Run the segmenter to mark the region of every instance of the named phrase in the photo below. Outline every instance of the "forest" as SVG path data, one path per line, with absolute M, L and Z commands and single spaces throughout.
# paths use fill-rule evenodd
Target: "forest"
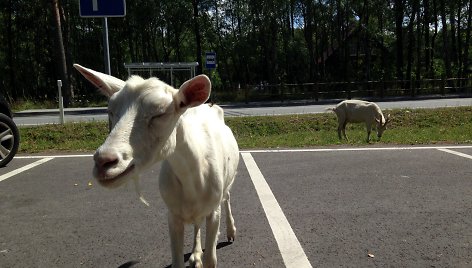
M 217 68 L 211 73 L 214 88 L 224 92 L 259 84 L 292 84 L 318 82 L 415 80 L 445 78 L 470 78 L 472 70 L 471 44 L 472 0 L 290 0 L 159 0 L 127 0 L 125 17 L 108 18 L 111 75 L 125 79 L 128 75 L 124 63 L 159 62 L 198 62 L 197 73 L 210 73 L 205 67 L 205 52 L 217 52 Z M 39 101 L 57 98 L 57 80 L 62 79 L 66 106 L 83 99 L 94 99 L 98 93 L 82 80 L 72 66 L 75 62 L 104 73 L 103 44 L 103 18 L 82 18 L 79 13 L 79 0 L 1 0 L 0 5 L 0 89 L 10 101 L 27 100 Z

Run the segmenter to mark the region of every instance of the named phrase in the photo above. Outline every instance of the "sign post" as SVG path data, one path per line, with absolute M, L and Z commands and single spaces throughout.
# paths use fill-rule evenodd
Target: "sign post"
M 110 57 L 109 52 L 109 47 L 108 28 L 107 17 L 104 17 L 103 20 L 103 35 L 104 51 L 105 74 L 111 75 Z
M 124 17 L 126 14 L 126 7 L 125 0 L 110 1 L 104 0 L 80 0 L 79 4 L 80 14 L 81 17 L 103 17 L 103 35 L 104 51 L 105 73 L 111 75 L 109 49 L 108 32 L 108 28 L 107 17 Z
M 62 85 L 62 80 L 57 80 L 58 92 L 59 111 L 59 118 L 60 124 L 64 124 L 64 111 L 63 102 L 62 89 L 61 91 Z

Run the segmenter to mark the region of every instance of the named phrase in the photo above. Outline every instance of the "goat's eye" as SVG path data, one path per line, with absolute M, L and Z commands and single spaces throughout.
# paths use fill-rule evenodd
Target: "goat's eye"
M 162 118 L 165 114 L 163 113 L 161 114 L 157 114 L 152 116 L 151 119 L 152 120 L 158 119 Z
M 165 114 L 157 114 L 152 116 L 151 116 L 149 120 L 149 125 L 152 125 L 157 120 L 161 119 L 164 115 Z

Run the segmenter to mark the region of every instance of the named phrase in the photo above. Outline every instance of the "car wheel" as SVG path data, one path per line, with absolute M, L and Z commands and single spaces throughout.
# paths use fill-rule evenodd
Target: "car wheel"
M 7 165 L 13 158 L 18 151 L 19 143 L 19 139 L 20 137 L 18 129 L 16 125 L 11 118 L 5 115 L 0 113 L 0 167 Z

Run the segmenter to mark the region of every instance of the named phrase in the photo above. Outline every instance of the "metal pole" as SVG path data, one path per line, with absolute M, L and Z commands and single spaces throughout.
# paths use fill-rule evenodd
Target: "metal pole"
M 173 67 L 171 67 L 170 70 L 171 86 L 174 87 L 173 78 Z
M 64 124 L 64 114 L 63 99 L 61 87 L 62 87 L 62 82 L 61 80 L 57 80 L 58 89 L 58 93 L 59 111 L 59 118 L 60 124 Z
M 108 28 L 107 17 L 104 17 L 103 20 L 103 35 L 104 53 L 105 73 L 111 75 L 110 60 L 109 49 L 108 32 Z

